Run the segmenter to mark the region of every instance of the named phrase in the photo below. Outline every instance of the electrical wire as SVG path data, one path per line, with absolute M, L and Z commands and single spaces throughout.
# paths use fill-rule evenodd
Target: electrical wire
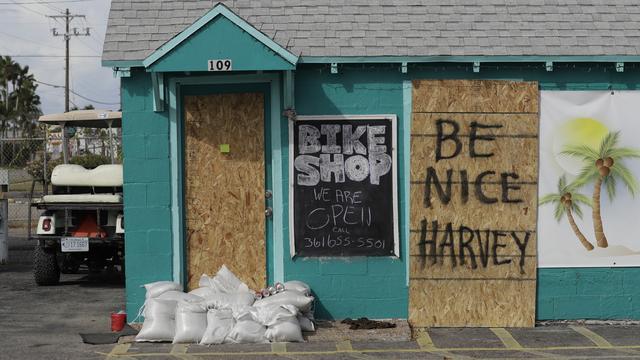
M 49 45 L 31 40 L 15 35 L 0 31 L 0 34 L 3 35 L 15 38 L 16 39 L 28 42 L 41 46 L 43 46 L 58 50 L 65 50 L 62 48 Z
M 46 14 L 30 8 L 25 5 L 27 3 L 19 3 L 12 0 L 11 1 L 10 3 L 0 3 L 0 5 L 18 5 L 18 6 L 31 12 L 46 17 Z
M 0 5 L 14 5 L 12 4 L 19 5 L 41 4 L 54 4 L 69 3 L 73 3 L 86 2 L 97 1 L 95 0 L 64 0 L 54 1 L 50 0 L 46 1 L 29 1 L 17 2 L 12 0 L 9 2 L 0 2 Z
M 120 105 L 120 102 L 106 102 L 93 99 L 84 96 L 76 92 L 69 88 L 69 92 L 87 101 L 88 101 L 99 104 L 106 105 Z M 64 88 L 64 86 L 52 84 L 36 80 L 33 80 L 37 83 L 48 86 L 56 88 Z
M 80 37 L 76 37 L 77 40 L 87 49 L 91 50 L 97 54 L 101 54 L 102 52 L 102 51 L 96 48 L 91 44 L 87 42 L 86 42 Z
M 1 56 L 8 56 L 18 58 L 63 58 L 66 56 L 64 55 L 50 55 L 30 54 L 26 55 L 22 54 L 4 54 L 0 53 Z M 99 55 L 71 55 L 68 57 L 73 58 L 101 58 L 101 56 Z
M 89 36 L 89 38 L 93 43 L 97 45 L 101 52 L 103 48 L 103 44 L 100 40 L 104 41 L 104 36 L 102 36 L 102 33 L 97 30 L 97 27 L 91 25 L 91 24 L 85 17 L 81 18 L 86 27 L 91 29 L 92 35 Z
M 38 4 L 39 4 L 48 8 L 51 10 L 61 13 L 63 13 L 63 9 L 47 3 L 40 0 L 38 0 Z

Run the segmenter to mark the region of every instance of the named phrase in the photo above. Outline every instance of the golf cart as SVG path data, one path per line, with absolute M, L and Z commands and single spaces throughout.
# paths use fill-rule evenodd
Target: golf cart
M 120 112 L 93 110 L 78 110 L 60 114 L 44 115 L 39 118 L 38 122 L 51 126 L 59 126 L 62 140 L 63 164 L 55 166 L 51 173 L 51 194 L 48 193 L 46 155 L 44 161 L 44 189 L 42 198 L 34 198 L 32 190 L 31 206 L 41 212 L 38 222 L 35 236 L 31 232 L 31 217 L 29 217 L 29 238 L 37 241 L 34 252 L 34 278 L 37 285 L 56 285 L 59 281 L 60 273 L 76 273 L 82 264 L 87 264 L 90 273 L 100 272 L 107 267 L 124 264 L 124 225 L 122 196 L 123 172 L 121 164 L 115 164 L 112 128 L 121 128 L 122 120 Z M 111 164 L 100 165 L 92 169 L 87 169 L 83 166 L 69 163 L 68 133 L 79 127 L 88 128 L 108 128 Z

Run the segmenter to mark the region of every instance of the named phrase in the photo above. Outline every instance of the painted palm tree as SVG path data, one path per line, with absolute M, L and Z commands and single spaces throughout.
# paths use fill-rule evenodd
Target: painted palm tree
M 555 207 L 554 215 L 557 221 L 559 222 L 565 214 L 573 231 L 580 242 L 586 249 L 587 251 L 591 251 L 594 247 L 592 243 L 587 240 L 576 224 L 573 214 L 575 214 L 582 219 L 582 211 L 580 205 L 585 205 L 591 207 L 591 201 L 587 196 L 577 193 L 574 184 L 567 184 L 565 175 L 564 175 L 559 178 L 556 193 L 551 193 L 544 196 L 539 201 L 540 205 L 549 204 L 553 204 Z
M 601 188 L 604 183 L 610 199 L 614 199 L 616 192 L 616 185 L 619 180 L 623 182 L 633 197 L 639 190 L 639 184 L 629 169 L 623 164 L 623 160 L 631 158 L 640 158 L 640 150 L 626 147 L 618 147 L 620 131 L 608 133 L 602 140 L 598 149 L 594 149 L 588 146 L 566 146 L 562 154 L 580 158 L 585 164 L 578 177 L 574 182 L 579 188 L 593 181 L 594 187 L 592 201 L 592 215 L 595 238 L 598 246 L 604 248 L 608 247 L 608 242 L 604 232 L 601 214 Z

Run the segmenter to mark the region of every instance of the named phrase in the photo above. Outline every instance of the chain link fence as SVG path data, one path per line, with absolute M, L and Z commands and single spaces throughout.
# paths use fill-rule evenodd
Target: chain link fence
M 9 237 L 26 237 L 29 214 L 29 194 L 31 190 L 33 176 L 28 171 L 29 164 L 36 160 L 39 155 L 41 156 L 45 147 L 45 138 L 0 138 L 0 185 L 8 202 L 8 215 Z M 30 215 L 37 221 L 39 214 L 34 212 Z M 42 185 L 40 184 L 39 192 L 42 192 Z
M 9 236 L 16 243 L 24 242 L 28 235 L 28 220 L 30 214 L 32 219 L 32 229 L 35 229 L 40 213 L 35 209 L 29 212 L 31 192 L 35 198 L 42 196 L 45 191 L 51 188 L 44 189 L 42 181 L 33 181 L 36 175 L 41 179 L 44 172 L 44 165 L 43 160 L 46 147 L 47 159 L 47 170 L 48 176 L 55 165 L 62 163 L 63 143 L 61 137 L 51 133 L 47 141 L 44 137 L 32 138 L 0 138 L 0 185 L 8 202 L 8 214 Z M 111 155 L 108 136 L 103 133 L 98 136 L 76 136 L 68 139 L 69 158 L 73 161 L 88 166 L 80 160 L 89 158 L 81 155 L 92 154 L 91 162 L 108 162 Z M 116 162 L 120 162 L 121 137 L 116 135 L 113 139 L 113 149 Z

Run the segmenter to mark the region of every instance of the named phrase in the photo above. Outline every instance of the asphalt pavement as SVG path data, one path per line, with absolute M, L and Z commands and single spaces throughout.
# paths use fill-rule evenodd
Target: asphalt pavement
M 79 332 L 104 333 L 110 331 L 110 313 L 124 307 L 124 290 L 121 276 L 115 272 L 89 279 L 86 274 L 63 275 L 60 286 L 38 287 L 32 280 L 29 246 L 19 246 L 10 251 L 11 264 L 0 266 L 0 359 L 154 359 L 185 359 L 189 360 L 212 359 L 257 359 L 261 360 L 280 359 L 322 360 L 327 359 L 640 359 L 640 326 L 627 323 L 585 323 L 549 324 L 530 329 L 480 328 L 442 328 L 422 329 L 414 332 L 415 338 L 404 337 L 404 330 L 392 336 L 380 330 L 364 333 L 338 332 L 337 328 L 321 329 L 305 343 L 245 344 L 227 344 L 208 347 L 189 344 L 147 343 L 123 342 L 119 344 L 101 345 L 87 345 L 82 343 Z
M 33 280 L 30 247 L 16 241 L 9 252 L 10 261 L 9 265 L 0 265 L 0 359 L 105 359 L 104 352 L 108 353 L 114 345 L 102 345 L 98 346 L 83 344 L 79 332 L 101 333 L 110 331 L 110 312 L 124 309 L 124 283 L 119 273 L 102 274 L 88 280 L 87 273 L 62 275 L 60 285 L 48 287 L 37 287 Z

